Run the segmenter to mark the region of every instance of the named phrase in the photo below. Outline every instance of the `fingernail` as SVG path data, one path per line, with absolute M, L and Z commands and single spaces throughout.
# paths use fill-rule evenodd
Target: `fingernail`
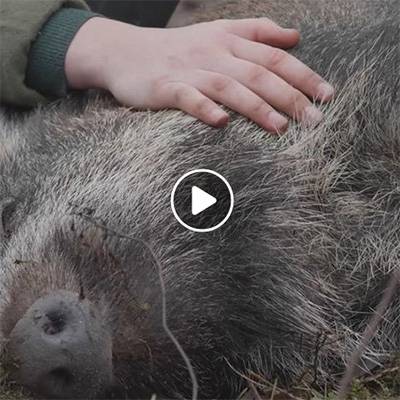
M 323 113 L 315 107 L 313 106 L 309 106 L 305 108 L 303 118 L 303 122 L 312 124 L 316 124 L 320 122 L 323 118 Z
M 327 100 L 331 98 L 334 94 L 334 88 L 329 84 L 324 82 L 324 83 L 319 84 L 318 89 L 317 97 L 322 100 Z
M 278 131 L 280 131 L 285 130 L 288 123 L 288 120 L 277 112 L 271 112 L 269 116 L 269 121 L 272 126 Z

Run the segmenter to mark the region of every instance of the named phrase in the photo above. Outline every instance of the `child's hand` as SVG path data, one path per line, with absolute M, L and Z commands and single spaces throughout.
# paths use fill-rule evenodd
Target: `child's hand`
M 287 119 L 274 110 L 280 111 L 300 121 L 318 121 L 323 117 L 306 96 L 328 101 L 333 95 L 333 88 L 319 76 L 294 57 L 279 48 L 288 48 L 297 44 L 300 35 L 296 30 L 283 29 L 268 19 L 222 20 L 180 28 L 166 29 L 143 28 L 96 16 L 85 23 L 77 33 L 68 50 L 65 63 L 66 76 L 71 87 L 79 89 L 100 88 L 109 90 L 119 102 L 140 109 L 179 108 L 213 126 L 224 126 L 228 121 L 228 116 L 215 102 L 221 103 L 253 120 L 268 131 L 281 132 L 287 128 Z

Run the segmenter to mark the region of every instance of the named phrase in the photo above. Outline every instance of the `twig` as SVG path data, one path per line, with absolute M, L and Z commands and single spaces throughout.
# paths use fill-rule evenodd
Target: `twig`
M 253 394 L 255 399 L 258 400 L 263 400 L 254 384 L 252 382 L 248 382 L 248 385 L 251 390 Z
M 374 382 L 383 377 L 390 374 L 397 373 L 399 370 L 400 372 L 400 367 L 393 367 L 391 368 L 387 368 L 373 375 L 363 378 L 362 381 L 364 383 Z
M 275 380 L 272 388 L 271 393 L 270 400 L 274 400 L 276 390 L 277 386 L 277 380 Z
M 192 382 L 192 400 L 198 400 L 198 383 L 197 378 L 190 360 L 186 353 L 175 336 L 169 328 L 167 318 L 166 291 L 165 284 L 162 273 L 162 265 L 151 246 L 146 241 L 114 230 L 103 224 L 98 223 L 93 217 L 86 215 L 81 212 L 76 212 L 71 215 L 75 215 L 89 222 L 94 226 L 103 229 L 108 233 L 116 236 L 140 243 L 147 249 L 155 263 L 157 268 L 161 291 L 162 299 L 162 323 L 164 331 L 173 343 L 183 359 L 186 366 Z
M 371 317 L 364 331 L 359 345 L 352 354 L 343 377 L 339 385 L 338 395 L 337 396 L 338 400 L 344 400 L 349 392 L 349 389 L 355 375 L 357 366 L 358 366 L 362 356 L 369 343 L 375 334 L 381 321 L 395 294 L 396 290 L 400 284 L 400 270 L 395 270 L 392 274 L 388 284 L 380 301 L 375 311 Z

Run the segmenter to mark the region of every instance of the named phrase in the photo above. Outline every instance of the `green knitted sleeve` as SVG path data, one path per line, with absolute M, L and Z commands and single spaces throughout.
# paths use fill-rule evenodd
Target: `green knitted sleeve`
M 65 55 L 74 36 L 82 24 L 92 17 L 98 15 L 89 11 L 70 8 L 63 8 L 55 13 L 45 24 L 39 33 L 30 50 L 25 82 L 31 88 L 49 97 L 60 97 L 65 95 L 67 91 L 67 85 L 64 68 Z
M 55 97 L 61 96 L 66 93 L 66 85 L 64 71 L 64 58 L 70 42 L 81 25 L 89 18 L 97 14 L 89 12 L 86 3 L 82 0 L 37 0 L 33 1 L 19 0 L 0 0 L 0 83 L 1 103 L 26 107 L 30 107 L 46 102 Z

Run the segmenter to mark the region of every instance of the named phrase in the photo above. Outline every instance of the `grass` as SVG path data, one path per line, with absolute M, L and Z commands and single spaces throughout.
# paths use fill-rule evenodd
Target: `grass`
M 383 368 L 378 370 L 373 373 L 354 380 L 347 396 L 346 400 L 400 400 L 400 356 Z M 306 378 L 301 382 L 289 390 L 283 389 L 274 384 L 267 382 L 251 382 L 248 389 L 243 394 L 240 400 L 336 400 L 337 396 L 332 388 L 327 388 L 323 391 L 317 391 L 308 384 Z
M 0 400 L 28 400 L 28 398 L 21 390 L 17 389 L 11 389 L 9 385 L 6 382 L 7 374 L 4 368 L 0 364 Z

